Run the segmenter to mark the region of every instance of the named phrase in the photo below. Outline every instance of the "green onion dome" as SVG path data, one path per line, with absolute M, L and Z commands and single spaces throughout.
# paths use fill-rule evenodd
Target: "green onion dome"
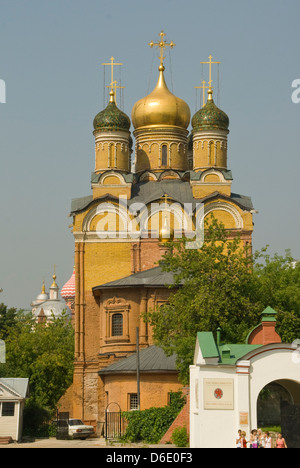
M 95 130 L 124 130 L 129 131 L 131 123 L 129 117 L 117 107 L 114 98 L 114 94 L 112 91 L 111 94 L 110 101 L 105 109 L 98 113 L 95 118 L 93 124 Z
M 192 126 L 194 131 L 209 130 L 220 129 L 228 131 L 229 125 L 229 119 L 226 113 L 217 107 L 214 102 L 212 96 L 212 91 L 211 87 L 208 91 L 208 99 L 206 104 L 193 116 L 192 121 Z

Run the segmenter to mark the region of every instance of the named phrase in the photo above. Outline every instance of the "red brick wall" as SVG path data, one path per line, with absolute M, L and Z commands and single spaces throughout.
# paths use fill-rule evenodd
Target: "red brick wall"
M 190 412 L 190 399 L 189 388 L 185 388 L 181 391 L 186 395 L 186 403 L 185 405 L 175 420 L 161 440 L 159 444 L 163 444 L 172 443 L 172 435 L 175 429 L 181 427 L 186 427 L 188 435 L 189 435 L 190 431 L 189 416 Z
M 248 339 L 248 344 L 252 344 L 255 345 L 259 344 L 264 345 L 275 343 L 281 343 L 281 339 L 279 335 L 277 333 L 275 328 L 276 326 L 276 322 L 262 322 L 261 324 L 252 331 Z

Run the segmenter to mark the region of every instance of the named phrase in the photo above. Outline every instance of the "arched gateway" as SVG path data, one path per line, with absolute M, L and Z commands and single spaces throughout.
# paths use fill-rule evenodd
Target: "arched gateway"
M 202 332 L 197 335 L 194 363 L 190 368 L 190 433 L 191 447 L 208 448 L 234 448 L 238 429 L 245 431 L 249 440 L 250 431 L 259 426 L 264 408 L 262 391 L 276 386 L 282 390 L 279 397 L 279 409 L 273 404 L 273 412 L 279 411 L 280 419 L 287 442 L 294 446 L 299 443 L 290 435 L 300 431 L 294 426 L 299 419 L 300 399 L 300 357 L 299 349 L 296 344 L 283 344 L 275 330 L 276 322 L 276 312 L 268 307 L 262 314 L 262 323 L 249 334 L 246 344 L 221 344 L 219 336 L 216 343 L 212 332 Z M 297 415 L 294 423 L 291 415 Z

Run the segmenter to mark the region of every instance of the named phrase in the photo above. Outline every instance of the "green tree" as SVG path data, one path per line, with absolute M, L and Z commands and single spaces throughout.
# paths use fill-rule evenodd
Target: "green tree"
M 25 315 L 19 312 L 15 319 L 13 326 L 7 329 L 6 350 L 6 361 L 5 370 L 6 376 L 23 377 L 29 378 L 30 390 L 30 400 L 43 407 L 54 409 L 58 401 L 72 382 L 74 353 L 74 333 L 71 323 L 64 317 L 54 319 L 45 325 L 37 323 L 33 319 L 31 315 Z
M 262 304 L 263 308 L 270 306 L 278 312 L 277 321 L 277 330 L 283 342 L 290 342 L 300 338 L 300 263 L 295 261 L 289 250 L 286 250 L 284 257 L 276 254 L 272 257 L 266 253 L 261 256 L 261 262 L 257 261 L 254 268 L 255 290 L 256 297 Z
M 5 341 L 8 335 L 8 329 L 12 327 L 14 325 L 16 316 L 17 314 L 17 309 L 13 308 L 9 308 L 1 302 L 0 307 L 0 339 L 1 339 Z
M 150 321 L 154 329 L 154 338 L 157 344 L 161 346 L 168 355 L 177 353 L 177 363 L 183 383 L 188 383 L 188 367 L 193 361 L 193 357 L 196 335 L 197 331 L 212 331 L 216 333 L 218 327 L 222 328 L 222 338 L 228 342 L 236 342 L 243 341 L 250 329 L 258 323 L 261 306 L 254 292 L 253 257 L 250 252 L 241 247 L 240 239 L 228 240 L 225 228 L 212 217 L 210 222 L 206 224 L 205 241 L 201 249 L 186 249 L 186 238 L 168 244 L 168 249 L 161 263 L 163 270 L 173 272 L 177 288 L 172 292 L 168 304 L 161 306 L 159 310 L 150 311 Z
M 160 264 L 164 270 L 174 272 L 174 283 L 168 304 L 150 312 L 149 319 L 153 327 L 155 342 L 169 355 L 177 353 L 177 364 L 183 383 L 188 383 L 189 365 L 193 362 L 193 358 L 196 335 L 198 331 L 212 331 L 215 335 L 218 327 L 222 328 L 222 341 L 232 343 L 243 343 L 249 331 L 260 322 L 260 314 L 269 305 L 278 312 L 277 321 L 277 330 L 283 342 L 290 342 L 300 338 L 300 263 L 295 261 L 288 250 L 284 257 L 276 254 L 272 257 L 267 253 L 268 247 L 252 254 L 245 248 L 241 247 L 240 239 L 228 240 L 225 228 L 212 217 L 206 224 L 205 239 L 204 246 L 200 250 L 186 249 L 186 239 L 169 243 L 167 251 Z

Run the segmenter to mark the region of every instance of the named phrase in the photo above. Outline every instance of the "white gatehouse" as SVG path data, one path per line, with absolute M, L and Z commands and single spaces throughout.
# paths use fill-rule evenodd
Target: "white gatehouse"
M 247 344 L 220 344 L 220 332 L 216 341 L 212 332 L 200 332 L 197 336 L 194 360 L 194 365 L 190 366 L 190 446 L 194 448 L 235 448 L 237 435 L 239 429 L 246 432 L 248 441 L 251 430 L 258 428 L 258 401 L 261 391 L 267 386 L 275 383 L 287 394 L 290 405 L 300 405 L 300 357 L 299 348 L 294 344 L 283 344 L 275 330 L 276 322 L 276 312 L 269 307 L 262 313 L 262 323 L 248 335 Z

